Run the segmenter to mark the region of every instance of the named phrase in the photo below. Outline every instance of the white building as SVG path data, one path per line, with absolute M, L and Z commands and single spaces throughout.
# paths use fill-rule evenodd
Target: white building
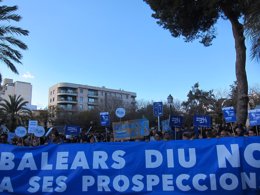
M 1 85 L 0 95 L 1 99 L 4 99 L 9 100 L 9 95 L 14 95 L 19 96 L 19 95 L 26 101 L 28 101 L 27 107 L 32 110 L 36 110 L 38 108 L 35 106 L 31 105 L 32 97 L 32 87 L 31 83 L 19 81 L 13 82 L 13 79 L 10 79 L 6 78 L 7 79 L 4 79 L 2 87 Z

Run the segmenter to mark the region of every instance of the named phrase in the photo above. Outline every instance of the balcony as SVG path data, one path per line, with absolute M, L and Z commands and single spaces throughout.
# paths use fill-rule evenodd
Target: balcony
M 62 98 L 58 98 L 57 101 L 57 103 L 62 103 L 73 104 L 77 104 L 77 100 L 75 99 Z
M 65 111 L 77 111 L 78 110 L 76 106 L 70 106 L 62 104 L 63 105 L 58 105 L 58 108 Z
M 77 94 L 77 91 L 67 90 L 58 90 L 57 94 L 60 95 L 68 95 L 77 96 L 78 92 Z
M 98 97 L 98 91 L 94 90 L 88 90 L 88 97 Z
M 100 103 L 97 101 L 91 101 L 93 102 L 88 102 L 88 105 L 98 105 Z

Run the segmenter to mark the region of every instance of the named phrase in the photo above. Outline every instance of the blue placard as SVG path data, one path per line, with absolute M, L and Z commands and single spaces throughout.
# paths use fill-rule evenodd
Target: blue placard
M 114 140 L 126 139 L 138 138 L 149 135 L 149 121 L 146 119 L 135 119 L 137 120 L 133 120 L 118 122 L 113 122 L 112 127 L 113 125 Z
M 248 112 L 249 118 L 249 125 L 252 126 L 256 126 L 260 125 L 260 109 L 256 109 L 252 110 L 249 110 L 249 114 Z
M 163 114 L 163 106 L 162 102 L 154 102 L 153 105 L 153 112 L 154 116 L 159 117 L 157 116 L 162 116 Z
M 211 127 L 211 117 L 207 115 L 195 115 L 193 118 L 193 125 L 197 127 Z
M 166 195 L 181 195 L 185 194 L 194 195 L 258 195 L 260 191 L 260 137 L 253 137 L 217 138 L 216 139 L 163 141 L 157 142 L 122 142 L 106 143 L 84 144 L 53 144 L 36 147 L 21 147 L 8 144 L 0 144 L 0 195 L 18 194 L 69 195 L 73 194 L 78 195 L 88 194 L 95 195 L 133 194 Z
M 163 120 L 161 121 L 162 129 L 163 132 L 168 131 L 170 131 L 171 130 L 170 123 L 169 119 L 165 120 Z
M 226 123 L 230 123 L 238 121 L 236 119 L 236 113 L 234 107 L 223 107 L 222 110 L 224 117 L 224 118 L 226 122 Z
M 78 135 L 80 132 L 80 126 L 76 125 L 66 125 L 65 128 L 65 135 Z
M 100 120 L 101 126 L 106 126 L 106 127 L 110 125 L 110 120 L 109 113 L 107 112 L 101 112 L 100 115 Z
M 182 127 L 183 123 L 183 117 L 181 116 L 171 116 L 170 119 L 170 126 L 173 127 Z

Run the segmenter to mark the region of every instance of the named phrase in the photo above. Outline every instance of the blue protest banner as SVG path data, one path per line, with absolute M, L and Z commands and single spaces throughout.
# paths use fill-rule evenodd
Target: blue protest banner
M 163 106 L 162 102 L 154 102 L 153 105 L 153 112 L 154 116 L 158 117 L 163 115 Z
M 249 125 L 252 126 L 256 126 L 260 125 L 260 109 L 256 109 L 252 110 L 249 110 L 249 114 L 248 112 L 249 118 Z
M 193 125 L 197 127 L 211 127 L 211 117 L 207 115 L 195 115 L 193 118 Z
M 132 120 L 120 122 L 113 122 L 112 126 L 113 126 L 114 139 L 116 140 L 121 139 L 127 139 L 138 138 L 149 135 L 149 121 L 146 119 L 135 119 L 137 120 Z
M 109 113 L 107 112 L 101 112 L 100 115 L 100 120 L 101 126 L 106 126 L 106 127 L 110 125 L 110 120 Z
M 79 135 L 80 131 L 80 126 L 74 125 L 66 125 L 65 128 L 65 135 Z
M 169 195 L 181 195 L 185 194 L 196 195 L 246 195 L 258 195 L 260 191 L 260 137 L 247 137 L 225 138 L 186 141 L 180 140 L 173 141 L 149 142 L 123 142 L 107 143 L 85 144 L 53 144 L 36 147 L 22 147 L 6 144 L 0 144 L 0 191 L 1 195 L 18 194 L 39 194 L 58 195 L 56 194 L 69 195 L 74 194 L 81 195 L 85 194 L 98 195 L 130 194 Z
M 183 123 L 183 117 L 181 116 L 171 116 L 170 119 L 170 126 L 173 127 L 182 127 Z
M 238 121 L 236 119 L 236 113 L 234 107 L 223 107 L 222 110 L 224 117 L 224 118 L 226 122 L 226 123 L 230 123 Z

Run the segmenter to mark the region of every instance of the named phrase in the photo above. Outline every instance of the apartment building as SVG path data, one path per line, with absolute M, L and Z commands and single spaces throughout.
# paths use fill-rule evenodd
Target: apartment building
M 31 109 L 37 109 L 37 107 L 32 105 L 31 106 L 32 96 L 32 87 L 31 83 L 19 81 L 13 82 L 13 79 L 5 78 L 7 79 L 4 79 L 3 83 L 1 86 L 0 95 L 1 99 L 4 99 L 9 100 L 9 95 L 14 95 L 19 96 L 19 95 L 26 101 L 28 101 L 27 107 Z
M 51 108 L 57 107 L 69 111 L 83 111 L 90 110 L 96 108 L 100 110 L 107 111 L 113 109 L 117 107 L 123 107 L 128 108 L 126 107 L 134 106 L 135 104 L 136 93 L 122 90 L 110 89 L 103 87 L 97 87 L 86 85 L 77 84 L 69 83 L 59 83 L 49 88 L 49 94 L 48 107 Z

